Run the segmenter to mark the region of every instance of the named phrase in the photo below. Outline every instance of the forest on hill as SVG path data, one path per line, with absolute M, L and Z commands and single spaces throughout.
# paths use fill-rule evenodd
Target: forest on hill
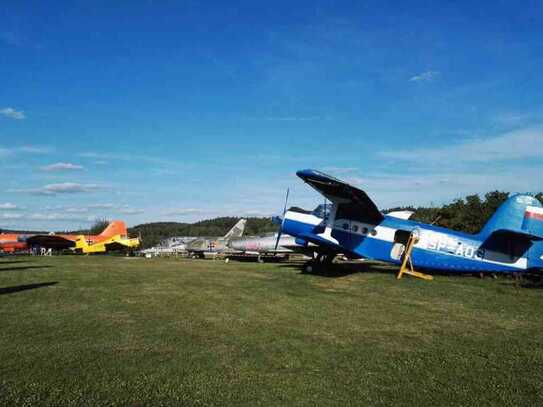
M 397 210 L 410 210 L 415 212 L 411 219 L 420 222 L 429 223 L 459 231 L 470 233 L 478 233 L 497 209 L 509 196 L 508 192 L 494 191 L 485 194 L 483 198 L 476 194 L 470 195 L 439 207 L 405 207 L 391 208 L 385 212 Z M 539 193 L 534 196 L 541 202 L 543 202 L 543 193 Z

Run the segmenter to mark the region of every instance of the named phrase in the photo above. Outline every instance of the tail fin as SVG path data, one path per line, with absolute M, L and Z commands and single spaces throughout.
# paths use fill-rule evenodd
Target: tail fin
M 528 195 L 518 195 L 514 195 L 507 199 L 496 211 L 481 231 L 479 235 L 484 240 L 494 233 L 500 231 L 506 231 L 526 235 L 543 236 L 543 211 L 541 203 L 535 198 Z
M 535 206 L 528 206 L 525 211 L 522 229 L 528 233 L 541 239 L 543 239 L 543 208 Z
M 100 234 L 99 236 L 104 237 L 104 238 L 111 237 L 115 235 L 120 235 L 124 237 L 128 235 L 127 230 L 125 223 L 122 221 L 116 220 L 109 223 L 109 224 Z
M 233 238 L 240 237 L 243 235 L 246 223 L 246 219 L 240 219 L 232 228 L 222 239 L 229 240 Z

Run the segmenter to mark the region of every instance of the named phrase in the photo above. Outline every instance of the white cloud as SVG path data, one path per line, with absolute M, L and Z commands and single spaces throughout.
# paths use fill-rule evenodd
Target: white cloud
M 96 218 L 93 216 L 82 216 L 74 214 L 70 214 L 53 212 L 51 213 L 34 213 L 24 216 L 24 220 L 41 221 L 74 221 L 87 222 L 91 222 Z
M 4 156 L 5 157 L 14 155 L 22 153 L 25 154 L 49 154 L 54 150 L 49 147 L 39 146 L 25 145 L 27 146 L 15 147 L 0 147 L 0 157 Z
M 16 205 L 8 202 L 9 203 L 1 203 L 0 206 L 0 210 L 16 210 L 20 208 Z
M 102 203 L 100 204 L 93 204 L 89 205 L 90 208 L 97 209 L 112 209 L 116 207 L 114 204 L 110 203 Z
M 9 107 L 4 108 L 0 109 L 0 114 L 6 117 L 17 120 L 21 120 L 25 119 L 25 115 L 23 111 L 18 111 L 13 108 Z
M 409 79 L 409 81 L 416 82 L 420 82 L 431 81 L 436 80 L 440 73 L 438 71 L 434 71 L 430 70 L 414 76 Z
M 323 167 L 322 171 L 340 175 L 353 173 L 359 170 L 355 167 L 335 167 L 331 166 L 329 167 Z
M 20 147 L 16 149 L 15 148 L 15 152 L 20 152 L 32 154 L 47 154 L 52 153 L 53 149 L 49 147 L 40 146 L 26 145 L 27 146 Z
M 84 207 L 69 207 L 64 209 L 64 211 L 67 213 L 86 213 L 90 210 L 88 208 Z
M 84 184 L 76 183 L 67 182 L 63 183 L 50 184 L 46 185 L 40 190 L 47 194 L 77 193 L 90 192 L 95 191 L 95 190 L 101 188 L 95 184 Z
M 203 209 L 195 208 L 177 208 L 168 211 L 163 214 L 168 215 L 173 215 L 171 216 L 178 215 L 186 215 L 201 214 L 205 212 Z
M 68 182 L 62 183 L 48 184 L 40 188 L 17 189 L 13 189 L 6 191 L 9 192 L 28 193 L 38 195 L 48 195 L 65 194 L 82 193 L 86 193 L 93 192 L 104 187 L 96 184 L 84 184 Z
M 59 162 L 57 163 L 56 163 L 41 167 L 42 172 L 43 171 L 50 172 L 67 171 L 78 170 L 84 170 L 83 166 L 71 163 Z
M 133 215 L 140 214 L 144 213 L 144 210 L 140 209 L 124 207 L 119 210 L 119 211 L 121 214 L 128 215 Z
M 19 213 L 2 213 L 0 216 L 0 218 L 5 219 L 19 219 L 23 217 L 23 215 Z
M 421 165 L 434 164 L 438 163 L 443 165 L 452 162 L 459 163 L 478 162 L 482 163 L 511 160 L 518 160 L 543 157 L 543 128 L 530 128 L 510 132 L 491 137 L 480 137 L 469 139 L 457 144 L 450 144 L 429 148 L 418 148 L 399 150 L 390 150 L 379 153 L 383 157 L 400 161 L 413 162 Z
M 543 182 L 533 178 L 525 176 L 526 169 L 513 166 L 509 168 L 498 170 L 493 168 L 477 171 L 464 170 L 460 171 L 452 171 L 446 168 L 438 169 L 419 174 L 395 174 L 358 177 L 346 177 L 345 181 L 364 190 L 380 208 L 387 208 L 404 205 L 426 205 L 448 203 L 455 199 L 464 197 L 471 194 L 483 194 L 490 191 L 497 190 L 509 192 L 538 192 L 543 189 Z M 543 164 L 538 167 L 530 168 L 536 173 L 543 171 Z
M 96 164 L 101 165 L 105 165 L 117 161 L 122 161 L 133 162 L 131 161 L 142 162 L 164 165 L 173 165 L 178 166 L 180 162 L 176 161 L 172 161 L 158 157 L 146 155 L 127 153 L 118 153 L 96 152 L 88 151 L 79 153 L 78 156 L 84 158 L 92 160 Z

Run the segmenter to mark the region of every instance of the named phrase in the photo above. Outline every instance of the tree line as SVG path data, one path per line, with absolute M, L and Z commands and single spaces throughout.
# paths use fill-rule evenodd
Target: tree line
M 413 216 L 409 219 L 421 222 L 429 223 L 459 231 L 470 233 L 476 233 L 480 231 L 501 204 L 511 195 L 507 192 L 493 191 L 485 194 L 483 198 L 476 194 L 470 195 L 439 207 L 405 207 L 391 208 L 385 212 L 396 210 L 409 210 L 414 211 Z M 534 196 L 541 202 L 543 202 L 543 193 L 539 193 Z

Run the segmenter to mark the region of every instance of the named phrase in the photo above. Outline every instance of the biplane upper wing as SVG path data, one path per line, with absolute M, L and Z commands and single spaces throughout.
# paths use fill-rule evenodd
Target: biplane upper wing
M 297 176 L 307 183 L 330 201 L 339 204 L 340 208 L 340 212 L 347 214 L 351 219 L 358 219 L 370 222 L 379 223 L 384 219 L 384 216 L 379 210 L 375 204 L 364 191 L 340 180 L 316 170 L 306 169 L 297 172 Z

